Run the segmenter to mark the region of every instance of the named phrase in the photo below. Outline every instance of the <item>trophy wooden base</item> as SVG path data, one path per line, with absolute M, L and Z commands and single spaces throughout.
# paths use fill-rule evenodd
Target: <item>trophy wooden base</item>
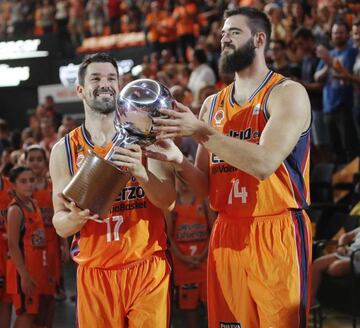
M 120 170 L 109 161 L 105 160 L 89 150 L 85 159 L 81 166 L 69 183 L 64 189 L 62 193 L 64 197 L 70 201 L 73 201 L 80 209 L 89 209 L 92 214 L 98 214 L 101 220 L 103 220 L 107 218 L 112 207 L 113 202 L 127 183 L 131 175 Z

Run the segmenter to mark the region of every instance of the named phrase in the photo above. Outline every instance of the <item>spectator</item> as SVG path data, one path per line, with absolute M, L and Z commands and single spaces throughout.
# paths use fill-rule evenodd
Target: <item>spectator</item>
M 272 40 L 270 43 L 270 47 L 271 57 L 273 61 L 270 67 L 272 70 L 283 75 L 287 77 L 294 78 L 298 79 L 300 75 L 299 68 L 298 66 L 289 62 L 286 56 L 286 46 L 285 41 L 281 40 Z
M 356 46 L 358 50 L 358 54 L 353 68 L 353 72 L 356 78 L 356 83 L 354 89 L 354 104 L 353 111 L 355 127 L 357 132 L 358 140 L 359 142 L 360 140 L 360 19 L 356 19 L 358 20 L 355 20 L 352 26 L 352 37 L 354 45 Z
M 120 33 L 120 0 L 107 0 L 107 7 L 110 30 L 111 34 L 115 34 Z
M 54 123 L 57 128 L 61 123 L 62 121 L 62 115 L 56 111 L 56 107 L 54 99 L 52 95 L 47 95 L 45 98 L 45 100 L 42 106 L 43 106 L 46 112 L 46 114 L 45 116 L 53 120 Z
M 25 18 L 23 14 L 22 7 L 22 0 L 14 0 L 16 1 L 12 3 L 11 8 L 11 18 L 10 18 L 12 34 L 16 37 L 23 37 L 25 32 Z
M 191 2 L 187 0 L 177 0 L 176 5 L 173 12 L 173 16 L 176 22 L 176 26 L 177 34 L 179 42 L 179 47 L 181 55 L 183 61 L 187 62 L 186 50 L 188 46 L 194 47 L 195 43 L 195 23 L 197 20 L 197 9 L 196 4 Z
M 86 7 L 85 11 L 88 18 L 90 31 L 91 36 L 100 36 L 103 34 L 105 19 L 105 14 L 103 2 L 102 0 L 89 0 L 86 5 Z
M 1 155 L 0 168 L 0 175 L 7 176 L 8 176 L 9 172 L 12 168 L 15 165 L 12 163 L 11 156 L 13 150 L 9 145 L 8 147 L 4 149 Z
M 314 27 L 313 32 L 315 38 L 316 44 L 326 46 L 324 47 L 329 47 L 330 43 L 331 27 L 333 23 L 333 19 L 327 6 L 323 6 L 319 5 L 317 10 L 317 14 L 316 16 L 317 18 L 316 23 Z
M 207 59 L 205 51 L 202 49 L 198 48 L 194 50 L 191 61 L 191 65 L 192 71 L 189 80 L 188 84 L 188 88 L 192 91 L 194 98 L 192 105 L 193 108 L 196 109 L 200 108 L 201 105 L 199 97 L 199 92 L 204 86 L 211 85 L 215 85 L 216 79 L 214 72 L 207 63 Z
M 41 15 L 40 16 L 40 25 L 42 29 L 44 34 L 47 34 L 52 32 L 53 31 L 54 21 L 54 15 L 55 11 L 53 6 L 50 4 L 49 0 L 44 0 L 42 5 L 40 8 Z
M 69 0 L 69 28 L 72 42 L 74 47 L 76 47 L 80 46 L 84 37 L 84 1 L 82 0 Z
M 160 49 L 169 49 L 172 51 L 172 55 L 178 58 L 177 49 L 176 21 L 172 15 L 172 8 L 169 2 L 166 5 L 166 15 L 164 15 L 158 23 L 159 41 L 160 45 Z
M 147 37 L 147 41 L 150 48 L 150 51 L 153 52 L 160 53 L 159 34 L 159 22 L 161 22 L 161 20 L 167 16 L 165 11 L 161 10 L 160 9 L 158 1 L 152 1 L 150 6 L 151 10 L 146 16 L 145 21 L 145 25 L 147 33 L 146 35 Z
M 9 137 L 10 130 L 8 125 L 6 121 L 0 118 L 0 156 L 5 149 L 10 146 Z
M 338 277 L 343 276 L 350 273 L 351 267 L 350 257 L 352 252 L 360 248 L 360 227 L 359 227 L 349 232 L 344 234 L 339 238 L 337 247 L 336 252 L 322 256 L 315 260 L 312 266 L 311 297 L 311 303 L 313 306 L 316 302 L 316 295 L 321 282 L 322 274 L 326 272 L 327 273 L 332 276 Z
M 58 31 L 59 33 L 64 34 L 67 32 L 67 26 L 69 19 L 69 4 L 68 0 L 56 0 L 55 7 L 55 17 L 57 25 Z
M 317 54 L 321 59 L 315 74 L 315 81 L 324 83 L 323 90 L 323 107 L 325 123 L 328 130 L 330 141 L 330 145 L 333 150 L 334 160 L 338 163 L 345 163 L 351 160 L 356 153 L 358 147 L 352 115 L 353 99 L 353 88 L 351 84 L 345 83 L 337 78 L 336 75 L 343 73 L 345 68 L 348 72 L 352 72 L 358 50 L 349 46 L 349 33 L 347 25 L 340 21 L 333 24 L 331 31 L 332 31 L 331 38 L 334 48 L 330 51 L 323 46 L 317 46 Z
M 268 16 L 271 23 L 272 29 L 272 31 L 271 38 L 275 40 L 285 40 L 286 38 L 286 29 L 283 23 L 282 18 L 282 10 L 280 6 L 278 4 L 274 3 L 269 3 L 265 6 L 264 10 L 265 12 Z
M 50 119 L 43 119 L 40 124 L 42 139 L 40 142 L 40 146 L 45 149 L 47 153 L 47 157 L 49 157 L 51 150 L 54 145 L 58 140 L 58 138 L 53 121 Z
M 315 162 L 327 162 L 330 160 L 329 147 L 329 139 L 326 127 L 324 123 L 324 119 L 322 109 L 322 84 L 314 81 L 314 74 L 320 59 L 316 55 L 316 46 L 314 37 L 311 31 L 302 27 L 301 27 L 294 32 L 294 39 L 298 49 L 301 49 L 303 53 L 303 58 L 300 64 L 301 71 L 300 80 L 306 89 L 309 95 L 311 105 L 313 120 L 311 130 L 312 142 L 314 146 Z

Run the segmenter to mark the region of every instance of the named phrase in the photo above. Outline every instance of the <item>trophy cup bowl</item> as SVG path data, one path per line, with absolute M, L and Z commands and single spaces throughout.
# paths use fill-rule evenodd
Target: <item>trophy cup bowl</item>
M 114 121 L 114 125 L 117 131 L 117 137 L 107 155 L 103 158 L 89 150 L 83 162 L 62 193 L 67 200 L 72 201 L 81 209 L 89 209 L 92 214 L 98 214 L 100 222 L 108 217 L 114 201 L 126 185 L 131 176 L 125 171 L 115 166 L 111 161 L 115 146 L 123 147 L 130 144 L 138 144 L 141 146 L 146 146 L 151 144 L 156 141 L 156 136 L 153 130 L 153 122 L 152 118 L 162 116 L 158 109 L 163 108 L 172 109 L 174 101 L 169 90 L 163 85 L 156 81 L 148 79 L 141 79 L 130 82 L 123 88 L 117 100 L 117 108 Z

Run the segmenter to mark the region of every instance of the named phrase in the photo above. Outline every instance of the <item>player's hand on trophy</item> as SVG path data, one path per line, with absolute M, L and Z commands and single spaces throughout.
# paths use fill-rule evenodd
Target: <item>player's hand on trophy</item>
M 75 221 L 79 223 L 83 223 L 84 221 L 89 220 L 99 221 L 99 215 L 97 214 L 92 214 L 89 209 L 87 209 L 83 210 L 76 206 L 75 202 L 71 201 L 68 201 L 60 192 L 58 195 L 65 207 L 70 211 L 69 215 L 69 219 Z
M 111 161 L 117 166 L 121 169 L 124 169 L 130 172 L 132 176 L 133 176 L 139 180 L 146 180 L 148 176 L 145 168 L 142 162 L 142 150 L 140 146 L 135 144 L 131 144 L 126 146 L 126 148 L 120 147 L 114 147 L 114 153 L 112 156 Z
M 180 165 L 183 162 L 184 156 L 180 150 L 175 144 L 173 140 L 169 139 L 160 139 L 153 144 L 144 148 L 143 152 L 146 157 L 152 158 L 158 160 L 170 162 L 176 165 L 176 164 Z
M 154 130 L 157 134 L 157 139 L 162 139 L 179 137 L 184 136 L 190 136 L 194 135 L 199 128 L 199 124 L 200 122 L 190 109 L 184 105 L 175 101 L 174 110 L 164 109 L 159 109 L 160 113 L 167 116 L 166 118 L 153 118 L 155 125 Z

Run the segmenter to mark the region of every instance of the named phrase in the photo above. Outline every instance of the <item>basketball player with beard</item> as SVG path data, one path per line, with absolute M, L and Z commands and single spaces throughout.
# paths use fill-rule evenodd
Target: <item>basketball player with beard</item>
M 162 110 L 169 118 L 156 118 L 159 139 L 158 148 L 147 152 L 149 156 L 172 162 L 179 176 L 190 185 L 191 189 L 203 196 L 209 196 L 211 207 L 219 213 L 211 235 L 208 262 L 208 304 L 209 328 L 306 327 L 308 318 L 309 268 L 311 261 L 311 237 L 309 220 L 305 212 L 309 202 L 309 161 L 311 113 L 308 95 L 301 85 L 273 72 L 266 66 L 264 53 L 270 39 L 271 25 L 265 14 L 253 8 L 243 7 L 226 12 L 222 33 L 221 69 L 228 73 L 235 73 L 235 81 L 216 94 L 206 99 L 198 120 L 188 108 L 178 103 L 176 112 Z M 166 139 L 179 136 L 191 136 L 199 142 L 195 166 L 191 165 L 176 147 Z
M 114 125 L 116 102 L 119 92 L 119 76 L 116 62 L 109 55 L 99 53 L 86 58 L 79 67 L 77 93 L 84 103 L 85 121 L 83 125 L 73 130 L 57 143 L 52 151 L 50 161 L 50 172 L 53 184 L 53 192 L 54 212 L 53 223 L 58 234 L 63 237 L 75 235 L 71 251 L 74 261 L 78 264 L 77 275 L 77 312 L 78 326 L 90 328 L 107 327 L 127 327 L 164 328 L 169 326 L 170 316 L 170 295 L 169 291 L 170 275 L 170 266 L 165 253 L 167 248 L 163 210 L 171 209 L 176 197 L 172 165 L 143 157 L 141 148 L 137 145 L 131 145 L 126 148 L 116 147 L 112 160 L 115 165 L 126 167 L 132 176 L 125 189 L 114 203 L 108 218 L 102 222 L 97 222 L 98 214 L 85 209 L 77 208 L 73 202 L 69 202 L 59 196 L 79 167 L 89 149 L 103 158 L 111 148 L 116 132 Z

